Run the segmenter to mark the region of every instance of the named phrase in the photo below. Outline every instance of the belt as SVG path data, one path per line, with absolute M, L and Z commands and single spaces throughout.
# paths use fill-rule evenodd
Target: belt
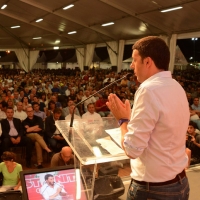
M 146 185 L 148 184 L 150 186 L 161 186 L 175 183 L 179 181 L 185 177 L 186 177 L 186 174 L 184 169 L 181 173 L 177 174 L 175 178 L 171 180 L 163 182 L 150 182 L 140 181 L 133 179 L 131 180 L 138 184 L 142 185 Z

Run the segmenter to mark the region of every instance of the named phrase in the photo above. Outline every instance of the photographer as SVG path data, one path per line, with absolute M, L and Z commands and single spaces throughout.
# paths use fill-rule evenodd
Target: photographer
M 195 122 L 191 121 L 190 120 L 187 133 L 186 138 L 186 147 L 190 149 L 191 151 L 192 156 L 191 161 L 191 165 L 194 164 L 200 163 L 200 135 L 196 130 L 197 126 Z

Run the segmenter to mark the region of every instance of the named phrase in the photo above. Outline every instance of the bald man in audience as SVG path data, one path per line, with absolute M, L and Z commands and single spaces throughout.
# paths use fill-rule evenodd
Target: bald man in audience
M 71 148 L 68 146 L 62 148 L 61 152 L 54 154 L 54 155 L 51 160 L 51 167 L 62 166 L 70 165 L 74 165 L 74 160 Z

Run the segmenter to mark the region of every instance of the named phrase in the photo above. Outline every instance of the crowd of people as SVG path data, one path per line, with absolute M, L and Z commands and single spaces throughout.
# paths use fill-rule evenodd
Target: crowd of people
M 19 189 L 19 172 L 22 168 L 21 165 L 15 162 L 16 158 L 14 154 L 10 151 L 12 146 L 26 146 L 26 167 L 31 169 L 33 164 L 31 160 L 34 146 L 36 150 L 37 168 L 42 168 L 44 150 L 52 157 L 51 166 L 59 166 L 73 163 L 72 155 L 73 153 L 60 132 L 55 125 L 55 120 L 70 120 L 72 112 L 74 112 L 74 119 L 86 119 L 92 128 L 93 123 L 103 127 L 102 117 L 106 117 L 113 116 L 106 104 L 110 93 L 116 94 L 123 103 L 127 98 L 133 106 L 134 95 L 140 85 L 132 71 L 126 70 L 119 73 L 109 70 L 92 70 L 80 72 L 79 70 L 34 70 L 30 73 L 26 73 L 20 70 L 6 70 L 0 69 L 0 124 L 1 146 L 0 144 L 2 162 L 0 165 L 0 171 L 4 173 L 7 166 L 6 174 L 13 173 L 13 168 L 17 167 L 16 176 L 12 177 L 16 180 L 11 183 L 3 182 L 4 185 L 8 185 L 13 184 L 15 189 Z M 182 71 L 174 70 L 174 77 L 181 85 L 185 90 L 188 99 L 191 116 L 191 120 L 195 123 L 190 123 L 186 137 L 187 153 L 193 163 L 200 162 L 200 136 L 197 129 L 200 129 L 200 106 L 199 102 L 200 92 L 200 86 L 198 78 L 196 74 L 200 72 L 195 69 Z M 110 83 L 124 77 L 124 78 L 101 92 L 88 99 L 86 99 Z M 191 131 L 191 125 L 195 131 Z M 84 101 L 84 103 L 79 102 Z

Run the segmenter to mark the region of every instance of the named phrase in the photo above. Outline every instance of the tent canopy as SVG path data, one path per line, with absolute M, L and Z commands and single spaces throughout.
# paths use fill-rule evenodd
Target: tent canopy
M 0 49 L 27 48 L 39 50 L 51 49 L 55 46 L 60 46 L 60 48 L 73 47 L 85 47 L 86 44 L 99 43 L 105 43 L 109 41 L 130 40 L 140 38 L 149 35 L 170 35 L 174 33 L 184 33 L 198 31 L 200 30 L 199 15 L 200 17 L 200 0 L 170 0 L 166 1 L 160 0 L 151 1 L 113 0 L 59 0 L 55 1 L 47 0 L 37 1 L 39 0 L 0 0 L 0 7 L 7 3 L 6 9 L 0 9 Z M 159 12 L 164 9 L 182 5 L 183 9 L 165 13 Z M 75 5 L 71 9 L 64 10 L 62 8 L 71 4 Z M 103 23 L 114 22 L 113 26 L 101 26 Z M 72 31 L 76 31 L 76 34 L 67 34 Z M 13 26 L 21 26 L 18 28 L 10 28 Z M 39 19 L 44 19 L 40 22 L 35 21 Z M 32 39 L 40 37 L 42 39 Z

